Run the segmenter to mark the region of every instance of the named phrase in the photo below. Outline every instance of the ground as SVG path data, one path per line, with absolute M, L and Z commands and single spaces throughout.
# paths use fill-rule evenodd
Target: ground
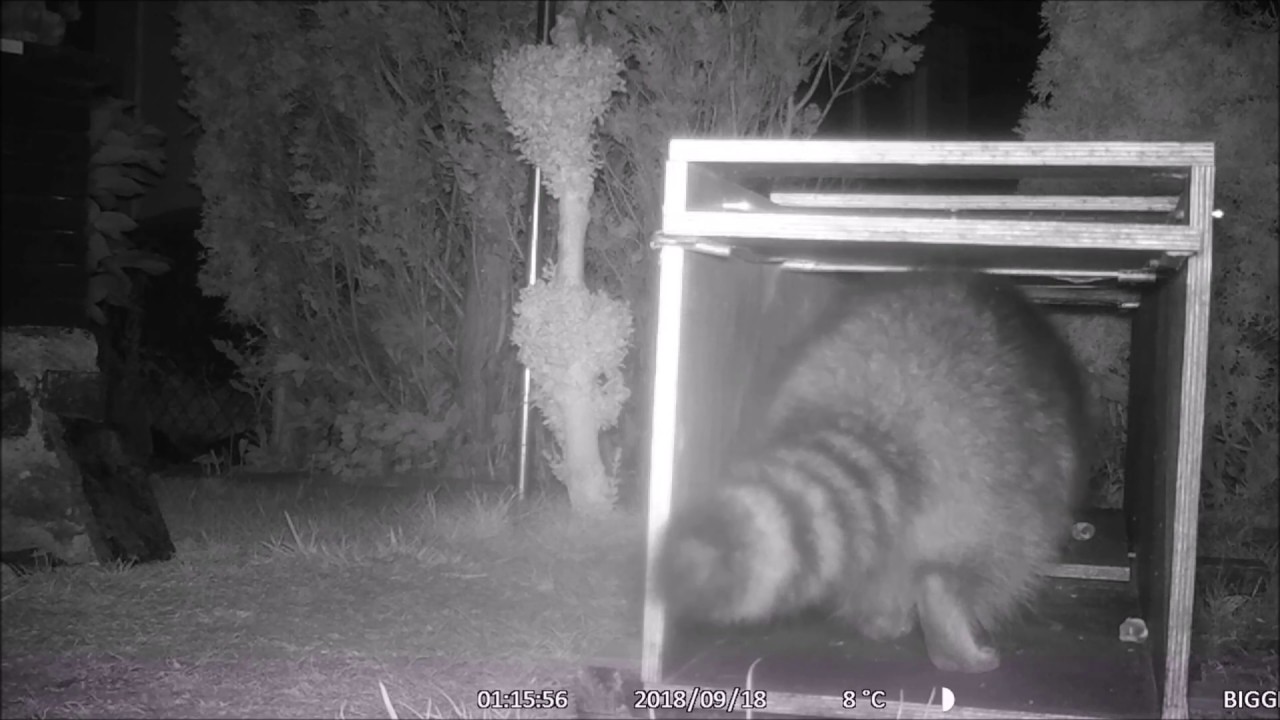
M 3 589 L 3 716 L 8 717 L 389 717 L 378 683 L 383 685 L 398 717 L 556 717 L 561 712 L 489 712 L 477 707 L 479 689 L 553 689 L 572 687 L 582 661 L 632 634 L 638 651 L 639 615 L 623 600 L 630 571 L 618 562 L 641 538 L 639 524 L 619 517 L 598 525 L 570 519 L 565 509 L 546 505 L 526 512 L 505 498 L 455 497 L 447 500 L 417 490 L 365 491 L 212 481 L 160 479 L 157 487 L 179 551 L 173 562 L 131 567 L 79 567 L 6 579 Z
M 622 513 L 599 521 L 579 520 L 552 501 L 522 507 L 505 494 L 407 488 L 374 489 L 245 478 L 156 477 L 156 490 L 179 552 L 171 562 L 134 566 L 65 567 L 18 577 L 6 572 L 1 587 L 0 717 L 567 717 L 581 703 L 596 717 L 607 711 L 579 680 L 584 665 L 633 666 L 639 653 L 643 531 L 639 517 Z M 1274 717 L 1274 709 L 1221 712 L 1221 689 L 1276 689 L 1275 614 L 1254 609 L 1275 607 L 1274 558 L 1267 588 L 1201 589 L 1202 623 L 1214 637 L 1201 637 L 1198 648 L 1216 658 L 1203 662 L 1192 709 L 1195 717 Z M 571 707 L 536 711 L 493 710 L 480 707 L 481 690 L 513 690 L 562 690 Z

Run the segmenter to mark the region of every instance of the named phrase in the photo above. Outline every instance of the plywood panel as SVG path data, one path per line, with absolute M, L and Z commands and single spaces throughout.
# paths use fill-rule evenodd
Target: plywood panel
M 686 258 L 690 254 L 679 247 L 664 247 L 659 253 L 658 312 L 655 330 L 649 457 L 646 578 L 641 649 L 641 676 L 644 683 L 658 682 L 662 674 L 663 630 L 665 622 L 664 608 L 657 602 L 653 581 L 654 551 L 671 510 L 672 490 L 671 483 L 675 459 L 677 395 L 680 367 Z
M 1192 169 L 1190 206 L 1192 227 L 1202 234 L 1202 251 L 1188 260 L 1183 272 L 1172 281 L 1174 291 L 1165 312 L 1172 330 L 1161 350 L 1181 359 L 1177 372 L 1162 378 L 1175 398 L 1170 404 L 1168 434 L 1162 441 L 1170 450 L 1163 458 L 1166 471 L 1175 481 L 1164 509 L 1169 518 L 1163 539 L 1169 559 L 1169 603 L 1166 623 L 1165 664 L 1162 672 L 1157 668 L 1158 677 L 1164 677 L 1163 712 L 1165 718 L 1187 718 L 1188 674 L 1193 615 L 1206 382 L 1208 332 L 1211 296 L 1212 224 L 1214 167 L 1209 163 Z
M 807 140 L 711 140 L 673 139 L 670 144 L 670 159 L 685 162 L 715 162 L 749 165 L 774 165 L 785 164 L 808 169 L 842 165 L 877 164 L 913 166 L 940 165 L 1072 167 L 1157 167 L 1204 164 L 1212 165 L 1214 158 L 1212 143 L 1053 142 L 1020 142 L 817 141 Z
M 847 277 L 799 273 L 770 266 L 765 271 L 766 292 L 755 323 L 757 335 L 752 355 L 752 367 L 747 384 L 743 388 L 743 400 L 736 442 L 728 448 L 730 452 L 744 452 L 756 442 L 762 429 L 757 421 L 762 421 L 771 398 L 766 391 L 776 380 L 776 367 L 783 352 L 805 336 L 820 307 L 824 307 Z
M 1131 565 L 1129 559 L 1129 545 L 1125 527 L 1124 517 L 1121 511 L 1090 508 L 1078 511 L 1075 515 L 1076 522 L 1087 522 L 1093 526 L 1094 535 L 1086 539 L 1073 538 L 1068 541 L 1059 562 L 1050 572 L 1051 576 L 1062 578 L 1090 579 L 1125 582 L 1131 580 Z
M 752 374 L 761 325 L 759 321 L 766 288 L 761 279 L 763 267 L 691 253 L 686 263 L 685 295 L 676 436 L 676 448 L 673 486 L 676 503 L 693 487 L 720 474 L 727 446 L 737 431 L 746 389 Z
M 927 661 L 919 631 L 894 643 L 874 643 L 822 620 L 723 631 L 681 630 L 673 636 L 671 675 L 664 686 L 719 688 L 746 687 L 747 672 L 752 671 L 752 686 L 770 692 L 769 710 L 778 713 L 818 712 L 827 717 L 896 717 L 896 706 L 879 713 L 867 712 L 865 696 L 862 713 L 842 708 L 839 698 L 845 690 L 883 691 L 887 699 L 923 706 L 938 687 L 949 687 L 956 695 L 956 717 L 1152 717 L 1159 712 L 1159 699 L 1151 675 L 1147 646 L 1119 641 L 1119 624 L 1138 611 L 1131 584 L 1059 580 L 1052 582 L 1033 611 L 995 639 L 1004 656 L 1002 667 L 991 673 L 972 675 L 940 672 Z M 782 692 L 796 698 L 809 698 L 803 706 L 784 707 Z
M 664 217 L 664 234 L 702 237 L 756 238 L 759 245 L 776 246 L 778 238 L 837 243 L 877 242 L 954 245 L 974 244 L 1008 248 L 1055 247 L 1088 249 L 1157 250 L 1191 254 L 1198 249 L 1199 237 L 1185 227 L 1154 224 L 1124 224 L 1104 222 L 1063 222 L 1049 219 L 1025 221 L 939 217 L 869 216 L 864 214 L 842 213 L 811 214 L 798 212 L 674 212 L 668 208 Z
M 1197 306 L 1190 293 L 1191 265 L 1165 283 L 1145 301 L 1134 323 L 1132 390 L 1130 409 L 1129 469 L 1126 488 L 1126 510 L 1135 533 L 1143 616 L 1150 631 L 1154 669 L 1163 696 L 1165 717 L 1186 717 L 1187 668 L 1195 565 L 1199 477 L 1200 434 L 1203 420 L 1203 361 L 1193 362 L 1195 355 L 1183 352 L 1189 341 L 1188 309 Z
M 1039 298 L 1068 304 L 1081 299 L 1138 309 L 1133 325 L 1124 529 L 1099 523 L 1099 542 L 1073 544 L 1062 567 L 1103 568 L 1118 581 L 1093 582 L 1063 605 L 1061 618 L 1032 618 L 1018 663 L 980 682 L 970 697 L 987 699 L 965 711 L 970 716 L 1014 717 L 1127 714 L 1184 717 L 1193 588 L 1208 312 L 1214 148 L 1211 144 L 1143 143 L 918 143 L 676 140 L 671 144 L 660 251 L 687 262 L 675 355 L 656 372 L 681 379 L 655 385 L 655 433 L 662 427 L 658 402 L 666 391 L 666 439 L 654 436 L 652 458 L 667 456 L 665 468 L 653 467 L 652 480 L 665 496 L 651 503 L 651 539 L 670 508 L 672 482 L 688 487 L 719 474 L 740 430 L 752 437 L 751 419 L 760 416 L 772 360 L 805 329 L 801 319 L 820 303 L 830 282 L 822 273 L 957 267 L 1006 273 L 1039 283 Z M 830 630 L 807 636 L 766 629 L 753 657 L 747 629 L 697 641 L 682 629 L 666 638 L 668 654 L 693 664 L 675 671 L 687 681 L 692 667 L 721 668 L 704 679 L 731 687 L 743 682 L 746 661 L 779 651 L 797 671 L 771 664 L 776 695 L 802 714 L 822 705 L 823 663 L 869 678 L 913 677 L 901 655 L 861 644 L 830 654 Z M 803 192 L 838 189 L 850 207 L 787 208 L 768 196 L 803 178 L 827 179 L 829 184 L 794 184 Z M 1005 178 L 1093 178 L 1071 197 L 1010 195 Z M 653 688 L 676 680 L 658 673 L 654 650 L 665 641 L 651 632 L 662 613 L 647 607 L 643 680 Z M 1145 619 L 1151 637 L 1146 645 L 1118 645 L 1118 622 L 1130 616 Z M 1093 652 L 1095 675 L 1059 667 L 1045 657 L 1082 659 Z M 876 188 L 904 197 L 899 208 L 865 193 Z M 1109 607 L 1099 599 L 1109 594 L 1129 598 Z M 1134 583 L 1122 581 L 1132 551 Z M 1067 633 L 1036 636 L 1037 628 Z
M 1158 463 L 1157 428 L 1147 421 L 1148 417 L 1162 415 L 1160 404 L 1164 402 L 1158 378 L 1167 369 L 1167 359 L 1157 352 L 1157 347 L 1160 294 L 1154 290 L 1148 292 L 1134 316 L 1131 327 L 1130 368 L 1124 504 L 1127 528 L 1135 553 L 1135 573 L 1139 583 L 1139 603 L 1148 624 L 1154 623 L 1158 598 L 1153 597 L 1153 588 L 1162 583 L 1164 559 L 1155 555 L 1159 550 L 1155 527 L 1160 520 L 1156 476 Z
M 720 473 L 728 444 L 737 431 L 745 390 L 750 381 L 760 329 L 760 318 L 767 291 L 763 267 L 667 247 L 663 249 L 659 285 L 660 298 L 655 369 L 649 509 L 649 548 L 653 548 L 674 503 L 680 503 L 690 489 Z M 653 588 L 647 584 L 642 671 L 647 682 L 661 676 L 664 617 L 653 596 Z

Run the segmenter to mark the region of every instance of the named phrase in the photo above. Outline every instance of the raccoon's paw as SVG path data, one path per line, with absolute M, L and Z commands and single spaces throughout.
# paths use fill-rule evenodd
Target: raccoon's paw
M 929 656 L 934 665 L 942 671 L 973 673 L 985 673 L 997 669 L 1000 664 L 999 652 L 994 648 L 979 643 L 970 614 L 949 583 L 941 576 L 933 574 L 924 578 L 919 608 L 921 623 Z
M 898 639 L 910 633 L 914 627 L 914 619 L 911 607 L 906 606 L 886 610 L 871 614 L 865 614 L 858 618 L 855 625 L 861 634 L 874 641 L 889 641 Z
M 946 672 L 956 672 L 974 674 L 980 674 L 996 670 L 1001 664 L 999 653 L 992 647 L 975 644 L 970 653 L 960 657 L 955 657 L 934 652 L 933 646 L 929 646 L 930 659 L 937 668 Z

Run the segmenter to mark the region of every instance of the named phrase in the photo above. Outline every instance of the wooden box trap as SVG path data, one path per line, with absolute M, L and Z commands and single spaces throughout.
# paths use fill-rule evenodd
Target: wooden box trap
M 984 143 L 674 140 L 667 165 L 663 230 L 655 239 L 660 261 L 648 509 L 649 577 L 645 603 L 641 680 L 645 689 L 763 690 L 768 701 L 754 710 L 770 714 L 860 717 L 919 717 L 953 701 L 947 717 L 1185 717 L 1197 523 L 1209 292 L 1214 157 L 1212 144 L 1134 143 Z M 1078 533 L 1035 608 L 994 639 L 1005 660 L 995 672 L 973 675 L 938 672 L 926 658 L 919 632 L 892 643 L 873 643 L 828 622 L 676 631 L 653 588 L 653 551 L 671 513 L 691 486 L 719 474 L 740 418 L 751 411 L 753 382 L 832 287 L 831 273 L 881 273 L 940 266 L 982 270 L 1014 277 L 1038 302 L 1130 316 L 1132 342 L 1123 510 L 1086 511 L 1077 520 L 1093 531 Z

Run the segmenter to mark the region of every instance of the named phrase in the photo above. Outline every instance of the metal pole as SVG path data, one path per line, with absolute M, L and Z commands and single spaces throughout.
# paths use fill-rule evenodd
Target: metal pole
M 519 443 L 519 455 L 517 465 L 517 483 L 518 497 L 522 501 L 526 498 L 533 457 L 531 386 L 531 375 L 528 367 L 522 367 Z M 541 262 L 539 246 L 542 209 L 541 170 L 534 165 L 531 172 L 529 189 L 530 205 L 529 235 L 526 254 L 527 262 L 526 287 L 537 284 Z M 537 0 L 537 39 L 540 44 L 550 43 L 550 33 L 555 21 L 555 0 Z

